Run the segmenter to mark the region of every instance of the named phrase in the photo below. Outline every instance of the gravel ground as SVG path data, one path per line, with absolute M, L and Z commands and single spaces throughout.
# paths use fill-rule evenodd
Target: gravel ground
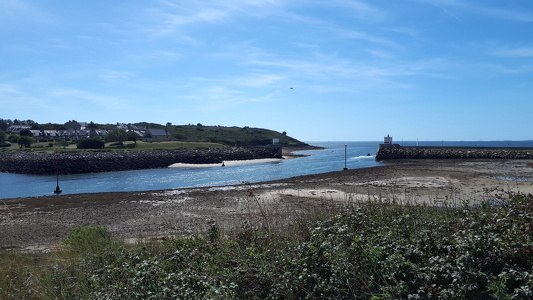
M 508 192 L 533 193 L 533 160 L 481 160 L 409 160 L 395 161 L 385 166 L 296 177 L 276 181 L 220 187 L 131 192 L 64 195 L 0 200 L 0 250 L 49 251 L 59 247 L 66 237 L 69 229 L 76 226 L 105 226 L 113 236 L 131 242 L 146 238 L 163 238 L 170 235 L 194 233 L 206 230 L 212 221 L 225 230 L 238 227 L 246 223 L 252 226 L 269 225 L 273 226 L 290 224 L 300 216 L 321 209 L 331 209 L 369 200 L 403 203 L 426 203 L 432 205 L 453 205 L 474 204 L 482 200 L 495 201 L 507 197 Z

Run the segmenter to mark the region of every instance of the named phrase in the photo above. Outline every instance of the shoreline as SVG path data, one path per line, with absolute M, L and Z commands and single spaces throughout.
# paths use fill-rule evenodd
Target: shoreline
M 86 194 L 76 194 L 4 199 L 0 201 L 0 250 L 51 251 L 65 239 L 69 229 L 78 226 L 104 226 L 115 237 L 131 241 L 183 234 L 199 233 L 207 230 L 209 221 L 214 220 L 224 231 L 242 226 L 242 221 L 254 214 L 261 220 L 259 205 L 276 219 L 287 220 L 314 208 L 326 208 L 345 207 L 361 201 L 378 201 L 417 204 L 457 206 L 504 199 L 512 192 L 533 193 L 533 160 L 449 160 L 404 160 L 381 166 L 294 177 L 280 180 L 214 187 L 188 188 L 134 192 L 113 192 Z
M 259 159 L 241 160 L 232 160 L 222 161 L 222 163 L 199 164 L 183 163 L 176 163 L 169 166 L 169 168 L 206 168 L 226 166 L 233 166 L 249 164 L 264 163 L 275 162 L 279 162 L 285 159 L 294 159 L 299 156 L 284 156 L 281 158 L 263 158 Z

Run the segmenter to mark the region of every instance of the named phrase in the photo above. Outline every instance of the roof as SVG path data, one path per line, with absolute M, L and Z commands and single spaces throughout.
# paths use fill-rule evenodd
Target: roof
M 165 129 L 148 129 L 146 133 L 147 134 L 149 134 L 153 136 L 167 136 L 167 133 Z

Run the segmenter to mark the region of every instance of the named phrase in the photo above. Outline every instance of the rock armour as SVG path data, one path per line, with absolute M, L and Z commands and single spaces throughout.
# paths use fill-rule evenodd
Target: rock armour
M 514 149 L 506 148 L 451 148 L 437 148 L 415 147 L 400 147 L 390 148 L 380 147 L 376 155 L 376 160 L 380 161 L 384 160 L 405 159 L 475 159 L 479 158 L 490 159 L 533 159 L 533 148 L 525 149 L 518 148 Z
M 88 152 L 66 153 L 58 153 L 59 174 L 69 174 L 103 172 L 157 168 L 164 168 L 176 163 L 189 163 L 196 164 L 219 163 L 226 160 L 245 160 L 275 157 L 278 150 L 265 147 L 251 148 L 212 149 L 198 150 L 163 150 L 141 151 Z M 24 174 L 36 174 L 40 175 L 56 173 L 56 157 L 54 153 L 11 152 L 0 152 L 0 172 L 4 172 Z

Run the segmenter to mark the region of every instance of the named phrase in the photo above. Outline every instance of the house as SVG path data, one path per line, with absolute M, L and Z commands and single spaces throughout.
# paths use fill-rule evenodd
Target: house
M 28 129 L 27 130 L 31 129 L 31 126 L 27 125 L 12 125 L 7 128 L 6 132 L 10 134 L 17 134 L 21 131 L 24 130 Z
M 39 141 L 44 142 L 44 141 L 57 140 L 59 139 L 61 135 L 60 131 L 56 130 L 31 130 L 33 137 Z
M 65 139 L 74 140 L 79 140 L 83 139 L 90 138 L 90 130 L 82 130 L 68 129 L 63 131 L 62 130 L 61 136 L 65 138 Z
M 127 131 L 129 130 L 128 126 L 129 128 L 128 124 L 124 123 L 118 123 L 118 121 L 116 127 L 123 130 Z
M 129 123 L 128 124 L 124 123 L 118 123 L 118 121 L 116 127 L 120 129 L 124 130 L 129 133 L 133 132 L 137 137 L 142 138 L 143 138 L 145 134 L 145 130 L 133 124 Z
M 155 142 L 170 141 L 171 137 L 165 129 L 147 129 L 142 139 L 145 142 Z
M 41 131 L 39 130 L 30 130 L 32 134 L 33 137 L 37 137 L 41 136 Z

